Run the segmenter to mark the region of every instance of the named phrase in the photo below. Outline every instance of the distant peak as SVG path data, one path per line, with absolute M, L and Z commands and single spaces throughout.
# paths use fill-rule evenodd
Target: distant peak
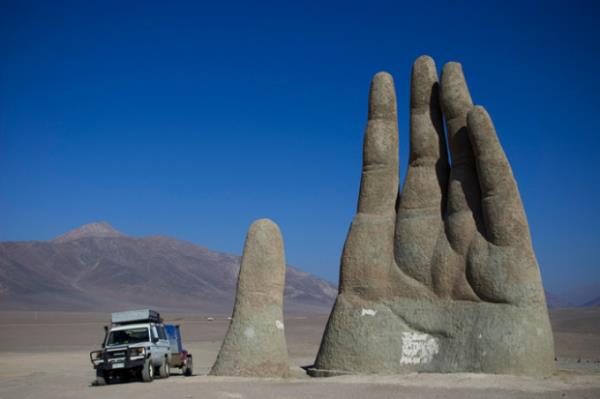
M 122 237 L 125 235 L 117 230 L 108 223 L 104 221 L 102 221 L 84 225 L 70 231 L 52 240 L 59 243 L 67 242 L 89 237 L 101 238 L 114 237 Z

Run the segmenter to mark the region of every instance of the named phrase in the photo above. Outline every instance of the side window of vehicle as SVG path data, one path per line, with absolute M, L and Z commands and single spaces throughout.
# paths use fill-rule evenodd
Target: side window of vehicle
M 160 339 L 163 340 L 167 340 L 167 338 L 164 327 L 162 326 L 158 326 L 158 334 Z

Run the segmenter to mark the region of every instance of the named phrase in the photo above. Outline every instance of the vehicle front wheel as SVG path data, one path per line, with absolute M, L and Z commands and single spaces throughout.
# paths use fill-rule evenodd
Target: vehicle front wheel
M 170 374 L 170 367 L 168 362 L 166 358 L 165 358 L 162 365 L 160 366 L 159 371 L 160 378 L 168 378 Z
M 142 380 L 144 382 L 152 382 L 154 378 L 154 369 L 149 359 L 144 363 L 141 374 Z
M 105 373 L 105 371 L 101 369 L 96 369 L 96 378 L 94 382 L 93 381 L 93 385 L 98 386 L 108 385 L 109 379 L 107 373 Z
M 102 386 L 107 385 L 107 378 L 103 375 L 97 375 L 95 380 L 94 383 L 95 386 Z

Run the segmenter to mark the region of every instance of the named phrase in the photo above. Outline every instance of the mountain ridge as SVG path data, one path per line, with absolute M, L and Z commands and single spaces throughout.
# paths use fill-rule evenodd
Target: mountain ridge
M 584 307 L 596 307 L 600 306 L 600 296 L 597 297 L 587 302 L 582 305 Z
M 107 222 L 105 221 L 100 221 L 86 224 L 71 230 L 51 240 L 56 243 L 60 243 L 72 241 L 83 238 L 94 237 L 125 237 L 126 235 L 116 229 Z
M 149 307 L 172 310 L 193 310 L 211 313 L 228 313 L 232 310 L 240 261 L 240 256 L 210 250 L 194 243 L 165 236 L 134 237 L 128 236 L 115 229 L 106 222 L 84 225 L 49 241 L 24 241 L 0 242 L 0 310 L 110 310 L 134 307 Z M 285 299 L 286 310 L 297 312 L 328 312 L 337 294 L 335 285 L 288 265 L 286 275 Z
M 138 237 L 126 235 L 103 221 L 82 225 L 48 241 L 0 241 L 0 310 L 108 310 L 130 306 L 152 306 L 172 310 L 200 310 L 211 312 L 227 313 L 232 309 L 240 256 L 212 250 L 192 242 L 161 235 Z M 286 309 L 294 311 L 312 311 L 327 312 L 338 294 L 335 285 L 294 267 L 287 265 L 285 296 Z M 583 307 L 600 306 L 600 299 L 597 295 L 599 284 L 592 283 L 578 290 L 572 290 L 561 293 L 545 292 L 549 308 Z M 165 299 L 154 299 L 158 295 Z

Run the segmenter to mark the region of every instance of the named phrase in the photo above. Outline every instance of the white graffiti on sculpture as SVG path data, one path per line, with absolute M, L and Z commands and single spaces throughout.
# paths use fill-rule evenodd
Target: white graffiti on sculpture
M 436 338 L 424 333 L 404 332 L 402 335 L 402 356 L 400 362 L 402 364 L 420 364 L 429 363 L 439 351 L 439 346 Z

